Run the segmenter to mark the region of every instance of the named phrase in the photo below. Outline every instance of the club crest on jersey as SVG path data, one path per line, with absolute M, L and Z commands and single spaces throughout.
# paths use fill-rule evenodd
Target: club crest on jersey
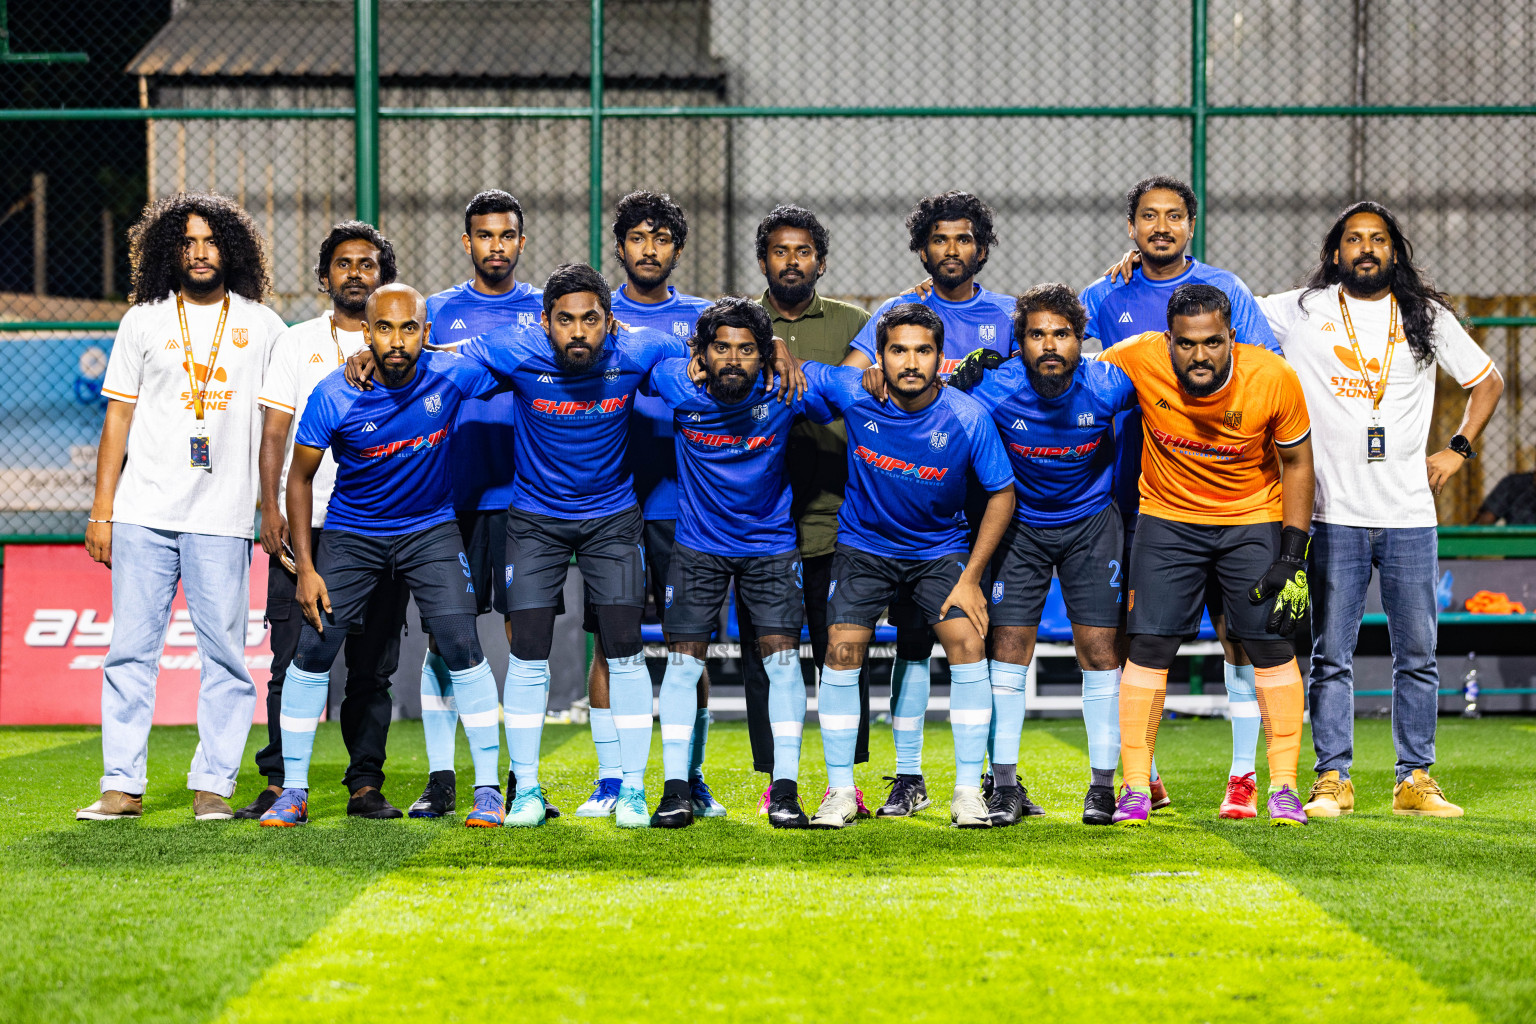
M 616 382 L 619 376 L 619 371 L 617 367 L 610 367 L 604 371 L 604 378 L 606 382 L 611 383 Z
M 249 344 L 248 328 L 233 328 L 231 336 L 232 342 L 236 348 L 241 349 L 245 348 Z
M 754 420 L 761 421 L 765 420 L 768 416 L 769 412 L 767 405 L 764 403 L 753 407 L 751 414 Z
M 442 403 L 440 394 L 435 393 L 426 397 L 423 401 L 424 408 L 427 414 L 434 417 L 438 415 L 442 409 Z
M 1224 412 L 1223 417 L 1224 426 L 1230 429 L 1240 429 L 1243 415 L 1242 411 L 1229 411 Z
M 536 315 L 532 312 L 519 312 L 517 316 L 517 322 L 519 327 L 530 327 L 534 325 L 536 321 Z
M 936 430 L 932 432 L 930 439 L 930 449 L 937 451 L 944 449 L 947 444 L 949 434 L 945 431 L 938 431 Z
M 1085 412 L 1079 414 L 1077 418 L 1077 424 L 1080 429 L 1092 429 L 1095 425 L 1095 418 L 1093 412 Z
M 1005 582 L 1000 580 L 993 583 L 992 592 L 992 604 L 999 604 L 1004 597 Z
M 666 608 L 672 608 L 674 600 L 674 585 L 668 585 L 665 587 L 664 602 Z
M 984 324 L 979 327 L 978 333 L 980 340 L 987 342 L 991 342 L 995 341 L 997 333 L 995 324 Z
M 687 321 L 674 321 L 672 324 L 672 332 L 676 337 L 685 339 L 691 336 L 691 328 Z

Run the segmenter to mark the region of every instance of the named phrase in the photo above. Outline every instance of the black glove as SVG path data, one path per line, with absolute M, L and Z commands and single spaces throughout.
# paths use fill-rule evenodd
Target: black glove
M 1280 555 L 1252 588 L 1249 598 L 1253 604 L 1261 604 L 1273 598 L 1274 602 L 1267 620 L 1267 630 L 1282 636 L 1290 636 L 1306 614 L 1309 601 L 1309 592 L 1306 568 L 1310 539 L 1306 532 L 1294 527 L 1285 527 L 1282 532 Z
M 947 386 L 953 387 L 964 392 L 968 392 L 981 382 L 985 371 L 994 370 L 1003 362 L 1003 357 L 993 350 L 983 348 L 979 348 L 969 353 L 956 367 L 946 382 Z

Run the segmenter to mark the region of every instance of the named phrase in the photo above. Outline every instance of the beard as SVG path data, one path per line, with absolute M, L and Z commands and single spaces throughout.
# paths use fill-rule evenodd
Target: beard
M 780 307 L 793 307 L 809 300 L 814 293 L 818 278 L 803 276 L 793 283 L 786 283 L 779 278 L 772 277 L 768 278 L 768 289 L 772 297 Z
M 1183 391 L 1192 397 L 1201 398 L 1212 395 L 1224 386 L 1231 374 L 1231 365 L 1230 360 L 1226 368 L 1218 368 L 1209 363 L 1191 364 L 1181 371 L 1175 363 L 1173 369 Z M 1190 379 L 1189 372 L 1197 367 L 1213 369 L 1212 379 L 1207 383 L 1196 383 Z
M 189 270 L 186 266 L 182 266 L 179 274 L 181 289 L 184 293 L 201 294 L 207 294 L 215 291 L 224 284 L 225 276 L 221 267 L 213 267 L 213 276 L 206 283 L 198 282 L 191 277 Z
M 590 369 L 600 361 L 605 352 L 605 339 L 591 349 L 589 357 L 574 359 L 568 355 L 568 350 L 552 344 L 554 362 L 559 370 L 564 373 L 577 372 L 582 372 Z
M 650 288 L 655 287 L 667 281 L 676 264 L 675 258 L 671 265 L 660 265 L 644 264 L 632 266 L 621 260 L 626 274 L 630 281 L 641 287 Z
M 887 372 L 886 379 L 888 390 L 909 399 L 916 398 L 933 385 L 935 378 L 930 376 L 892 376 Z
M 738 367 L 727 367 L 717 372 L 711 367 L 706 369 L 706 380 L 708 389 L 715 398 L 725 404 L 735 404 L 745 399 L 752 391 L 754 384 L 753 378 Z
M 410 375 L 416 364 L 416 359 L 409 359 L 403 364 L 397 368 L 392 366 L 387 360 L 378 359 L 377 364 L 379 375 L 385 386 L 393 388 L 401 386 Z
M 359 318 L 365 313 L 367 301 L 369 294 L 365 287 L 360 299 L 355 301 L 349 298 L 347 291 L 350 285 L 345 283 L 339 288 L 328 290 L 328 294 L 336 310 L 354 318 Z
M 516 258 L 509 258 L 503 267 L 491 267 L 477 261 L 476 265 L 479 276 L 489 284 L 499 284 L 513 274 L 518 262 Z
M 1031 387 L 1043 399 L 1054 399 L 1069 390 L 1073 382 L 1077 364 L 1074 360 L 1062 373 L 1047 375 L 1039 373 L 1034 364 L 1026 363 L 1025 366 L 1027 378 Z
M 1151 252 L 1138 246 L 1138 251 L 1143 264 L 1159 269 L 1168 267 L 1182 261 L 1185 257 L 1185 249 L 1176 247 L 1165 254 Z
M 1358 294 L 1370 294 L 1391 286 L 1395 277 L 1395 259 L 1379 260 L 1376 267 L 1367 269 L 1362 273 L 1353 263 L 1347 267 L 1340 266 L 1340 282 L 1348 291 Z
M 929 263 L 926 257 L 921 262 L 937 286 L 947 289 L 955 288 L 972 278 L 979 272 L 981 264 L 979 256 L 966 261 L 961 261 L 958 268 L 942 261 L 936 265 Z

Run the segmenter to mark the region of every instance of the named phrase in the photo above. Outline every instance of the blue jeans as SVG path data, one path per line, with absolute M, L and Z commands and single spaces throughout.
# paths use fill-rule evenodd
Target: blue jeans
M 252 541 L 241 538 L 155 530 L 129 524 L 114 524 L 112 546 L 113 632 L 105 664 L 102 696 L 103 792 L 113 790 L 141 796 L 147 787 L 147 753 L 159 666 L 178 580 L 183 586 L 202 664 L 197 716 L 200 740 L 188 774 L 187 788 L 212 792 L 227 798 L 233 794 L 256 701 L 256 689 L 244 661 Z
M 1392 718 L 1397 780 L 1407 779 L 1415 768 L 1427 770 L 1434 763 L 1439 683 L 1435 654 L 1437 630 L 1437 532 L 1433 527 L 1372 529 L 1315 522 L 1309 570 L 1314 641 L 1308 694 L 1317 773 L 1335 769 L 1346 779 L 1353 759 L 1354 697 L 1352 662 L 1373 568 L 1378 572 L 1393 659 Z

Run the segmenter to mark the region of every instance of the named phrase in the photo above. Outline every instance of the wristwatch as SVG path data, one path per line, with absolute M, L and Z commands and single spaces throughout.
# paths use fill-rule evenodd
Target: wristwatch
M 1478 453 L 1472 448 L 1470 442 L 1464 435 L 1456 434 L 1447 445 L 1448 449 L 1468 460 L 1476 457 Z

